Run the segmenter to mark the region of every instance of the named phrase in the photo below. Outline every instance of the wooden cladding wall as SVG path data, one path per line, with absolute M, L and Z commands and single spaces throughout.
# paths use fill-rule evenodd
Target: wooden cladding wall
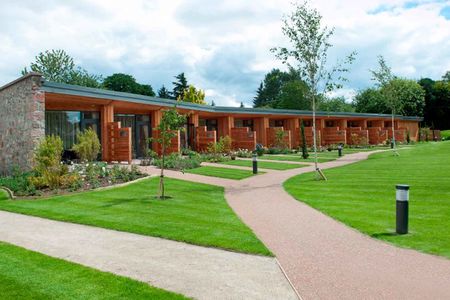
M 196 128 L 196 150 L 199 152 L 204 152 L 208 149 L 207 148 L 210 143 L 216 143 L 216 132 L 215 130 L 211 131 L 208 131 L 206 126 L 200 126 Z
M 232 146 L 233 149 L 243 149 L 254 150 L 256 147 L 256 132 L 254 131 L 250 131 L 248 127 L 243 127 L 239 128 L 231 128 L 231 132 Z
M 348 127 L 347 129 L 346 127 L 347 140 L 347 144 L 352 145 L 367 145 L 369 142 L 369 135 L 368 130 L 364 129 L 360 127 Z
M 394 129 L 395 135 L 395 141 L 403 143 L 406 142 L 406 136 L 407 130 L 404 128 Z M 386 130 L 387 130 L 389 139 L 392 139 L 392 127 L 385 127 L 387 128 L 382 128 Z
M 121 162 L 125 161 L 130 164 L 132 160 L 131 137 L 131 128 L 121 128 L 120 122 L 109 122 L 107 125 L 107 142 L 108 160 L 109 162 L 114 161 Z
M 338 144 L 343 143 L 341 144 L 346 144 L 347 142 L 346 130 L 340 130 L 339 127 L 325 127 L 327 128 L 323 128 L 322 139 L 322 145 Z
M 267 142 L 268 147 L 277 147 L 281 145 L 274 145 L 278 142 L 276 140 L 277 136 L 277 132 L 283 132 L 284 136 L 283 137 L 283 141 L 284 147 L 289 148 L 289 150 L 292 146 L 291 139 L 291 131 L 287 130 L 286 129 L 285 131 L 283 127 L 269 127 L 271 128 L 266 128 Z
M 178 153 L 181 151 L 180 146 L 181 142 L 180 137 L 180 131 L 176 131 L 176 134 L 171 140 L 170 146 L 166 148 L 166 154 L 174 153 Z M 162 154 L 162 148 L 161 144 L 155 141 L 152 142 L 154 151 L 160 155 Z M 159 130 L 155 129 L 153 131 L 153 138 L 155 139 L 159 138 Z
M 376 145 L 380 144 L 384 144 L 388 138 L 388 135 L 387 130 L 383 129 L 380 127 L 370 127 L 369 129 L 368 127 L 369 140 L 369 144 Z
M 313 132 L 312 127 L 305 127 L 305 137 L 307 146 L 313 146 Z M 295 134 L 298 134 L 299 138 L 299 141 L 300 145 L 298 146 L 301 146 L 303 142 L 301 134 L 301 130 L 302 129 L 298 128 Z M 321 141 L 320 135 L 321 137 L 321 132 L 320 130 L 316 130 L 317 140 L 317 145 L 320 145 L 320 139 Z

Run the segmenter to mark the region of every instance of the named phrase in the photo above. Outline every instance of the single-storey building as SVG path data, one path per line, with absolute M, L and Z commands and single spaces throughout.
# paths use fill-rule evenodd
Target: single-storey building
M 159 98 L 45 81 L 39 73 L 30 73 L 12 82 L 0 87 L 0 173 L 8 173 L 14 165 L 25 169 L 32 164 L 33 149 L 43 136 L 53 134 L 61 136 L 65 149 L 69 150 L 76 141 L 77 133 L 87 128 L 91 128 L 97 132 L 102 144 L 102 159 L 106 161 L 130 161 L 132 157 L 143 157 L 150 146 L 157 152 L 160 146 L 155 143 L 149 145 L 148 138 L 158 133 L 153 129 L 159 124 L 164 109 L 176 106 L 178 110 L 188 116 L 184 133 L 179 133 L 172 143 L 172 151 L 179 151 L 183 146 L 199 151 L 203 151 L 208 143 L 217 141 L 220 137 L 231 136 L 233 148 L 255 149 L 256 144 L 261 144 L 267 147 L 273 145 L 277 131 L 283 131 L 286 145 L 291 148 L 299 147 L 301 141 L 300 120 L 304 123 L 307 143 L 312 144 L 312 112 L 294 110 L 226 107 L 195 104 Z M 393 125 L 390 115 L 377 114 L 317 112 L 317 123 L 316 130 L 320 145 L 336 144 L 340 143 L 349 144 L 363 142 L 374 144 L 385 143 L 392 135 L 392 126 L 394 126 L 396 140 L 404 142 L 408 133 L 412 141 L 418 138 L 418 124 L 422 119 L 418 117 L 396 116 Z

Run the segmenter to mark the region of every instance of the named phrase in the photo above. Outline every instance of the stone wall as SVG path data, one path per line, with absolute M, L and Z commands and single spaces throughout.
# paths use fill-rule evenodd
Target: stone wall
M 16 166 L 23 170 L 29 170 L 33 164 L 33 151 L 41 138 L 45 136 L 45 93 L 40 89 L 41 83 L 41 76 L 36 73 L 30 73 L 0 88 L 0 174 L 10 174 L 14 166 Z

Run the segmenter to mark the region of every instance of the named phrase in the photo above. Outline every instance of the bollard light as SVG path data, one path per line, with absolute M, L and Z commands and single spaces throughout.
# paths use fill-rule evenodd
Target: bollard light
M 254 152 L 252 158 L 253 170 L 253 174 L 257 174 L 258 173 L 257 160 L 257 154 L 255 153 Z
M 409 205 L 409 185 L 399 184 L 396 187 L 396 230 L 397 234 L 407 234 L 408 232 Z
M 343 150 L 342 144 L 339 144 L 338 147 L 338 156 L 341 157 L 342 155 L 342 148 Z

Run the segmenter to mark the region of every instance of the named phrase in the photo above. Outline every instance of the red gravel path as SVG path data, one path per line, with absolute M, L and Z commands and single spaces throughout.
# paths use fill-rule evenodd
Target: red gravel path
M 393 246 L 366 236 L 338 222 L 310 207 L 294 199 L 283 190 L 282 182 L 297 174 L 312 171 L 312 167 L 280 172 L 271 172 L 231 184 L 226 186 L 226 198 L 232 207 L 244 221 L 275 254 L 295 287 L 303 299 L 450 299 L 450 260 L 443 258 Z M 323 169 L 342 165 L 365 159 L 371 153 L 359 153 L 346 156 L 340 160 L 320 164 Z

